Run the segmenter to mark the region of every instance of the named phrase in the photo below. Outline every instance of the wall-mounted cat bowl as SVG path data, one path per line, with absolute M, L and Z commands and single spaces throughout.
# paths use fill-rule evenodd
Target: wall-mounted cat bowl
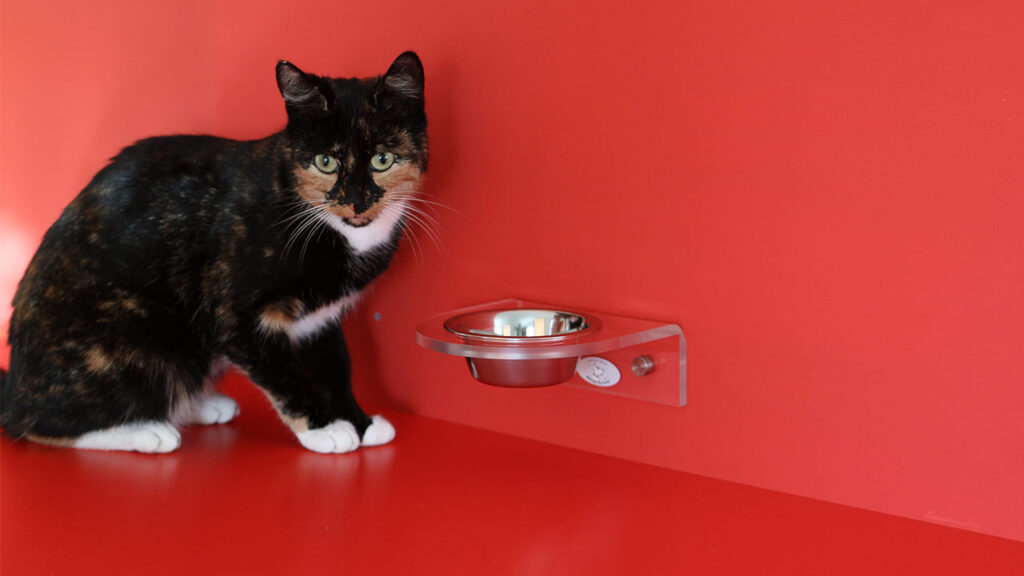
M 602 353 L 610 364 L 618 362 L 625 373 L 619 386 L 599 384 L 585 377 L 586 385 L 603 386 L 602 392 L 676 406 L 686 405 L 686 342 L 679 325 L 590 312 L 515 299 L 507 299 L 435 315 L 416 326 L 417 343 L 428 349 L 466 358 L 471 376 L 482 383 L 511 388 L 530 388 L 554 385 L 572 381 L 581 357 Z M 652 364 L 647 370 L 631 375 L 630 362 L 641 358 Z
M 585 333 L 599 329 L 600 322 L 581 313 L 549 309 L 496 308 L 460 313 L 444 320 L 443 327 L 469 345 L 529 350 L 533 348 L 578 342 Z M 511 387 L 538 387 L 559 384 L 570 380 L 576 371 L 579 355 L 556 358 L 528 359 L 502 359 L 467 356 L 466 360 L 473 378 L 487 384 Z

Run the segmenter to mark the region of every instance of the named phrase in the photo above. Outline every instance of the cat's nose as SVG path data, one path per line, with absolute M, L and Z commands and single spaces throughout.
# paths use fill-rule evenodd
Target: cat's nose
M 357 215 L 362 214 L 370 210 L 374 203 L 371 198 L 365 197 L 357 201 L 352 204 L 353 208 Z
M 340 204 L 338 208 L 342 216 L 348 218 L 360 218 L 365 216 L 372 206 L 373 205 L 363 205 L 359 203 L 347 203 L 345 204 Z
M 345 218 L 351 218 L 356 216 L 356 211 L 352 204 L 339 204 L 335 213 Z

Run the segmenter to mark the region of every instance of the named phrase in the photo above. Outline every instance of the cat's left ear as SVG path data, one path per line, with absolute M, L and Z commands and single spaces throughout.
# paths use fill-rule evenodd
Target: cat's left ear
M 328 107 L 328 101 L 321 90 L 317 78 L 304 72 L 289 62 L 282 60 L 277 65 L 277 80 L 278 86 L 287 108 L 326 111 Z
M 418 103 L 422 106 L 424 98 L 424 71 L 421 61 L 415 52 L 408 51 L 397 57 L 379 83 L 377 91 L 378 96 L 386 95 L 398 97 L 411 103 Z

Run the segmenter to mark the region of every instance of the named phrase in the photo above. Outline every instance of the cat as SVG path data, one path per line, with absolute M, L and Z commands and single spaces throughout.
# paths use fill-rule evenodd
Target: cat
M 352 394 L 350 362 L 340 319 L 369 284 L 389 265 L 405 226 L 414 216 L 428 159 L 423 66 L 415 52 L 405 52 L 377 78 L 329 78 L 308 74 L 286 61 L 278 62 L 275 75 L 288 117 L 285 129 L 261 140 L 238 141 L 208 136 L 166 136 L 142 140 L 123 150 L 97 174 L 46 233 L 17 288 L 9 331 L 10 363 L 0 394 L 0 421 L 7 436 L 75 448 L 166 453 L 181 446 L 181 425 L 223 423 L 238 415 L 237 403 L 212 387 L 225 368 L 235 366 L 262 390 L 303 447 L 319 453 L 340 453 L 391 441 L 396 433 L 386 418 L 366 415 Z

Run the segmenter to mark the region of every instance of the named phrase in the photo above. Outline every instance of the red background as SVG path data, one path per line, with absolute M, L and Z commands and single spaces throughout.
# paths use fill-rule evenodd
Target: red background
M 272 67 L 282 57 L 323 75 L 379 74 L 402 49 L 416 49 L 425 61 L 432 146 L 429 194 L 457 211 L 438 209 L 440 250 L 419 231 L 420 255 L 408 245 L 350 323 L 360 393 L 370 403 L 729 480 L 1024 540 L 1024 362 L 1024 196 L 1020 171 L 1024 141 L 1024 46 L 1018 31 L 1024 12 L 1019 3 L 761 2 L 571 2 L 567 0 L 394 2 L 36 2 L 4 0 L 0 14 L 0 297 L 5 306 L 42 232 L 106 159 L 133 140 L 161 133 L 202 132 L 237 138 L 260 137 L 284 125 Z M 568 388 L 525 391 L 493 389 L 473 382 L 460 360 L 420 349 L 413 339 L 415 323 L 439 311 L 510 296 L 680 323 L 689 341 L 689 406 L 670 408 Z

